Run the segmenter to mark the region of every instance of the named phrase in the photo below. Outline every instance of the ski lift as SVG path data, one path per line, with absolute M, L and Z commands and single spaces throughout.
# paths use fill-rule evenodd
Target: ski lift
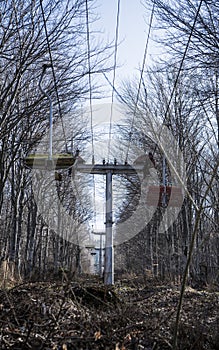
M 56 170 L 67 169 L 73 166 L 75 159 L 71 154 L 65 154 L 59 153 L 61 154 L 52 154 L 52 157 L 49 156 L 49 154 L 31 154 L 27 156 L 24 160 L 24 163 L 26 167 L 31 169 L 48 170 Z
M 53 131 L 53 121 L 52 102 L 51 98 L 43 89 L 41 85 L 42 79 L 45 73 L 47 68 L 52 66 L 44 64 L 41 76 L 39 82 L 39 88 L 42 93 L 48 98 L 50 106 L 49 127 L 49 153 L 45 154 L 29 154 L 24 160 L 24 165 L 28 168 L 32 169 L 47 170 L 56 170 L 67 169 L 73 166 L 75 161 L 75 157 L 70 153 L 66 153 L 54 154 L 53 151 L 52 141 Z
M 163 156 L 162 173 L 162 184 L 158 185 L 149 185 L 146 196 L 146 204 L 150 206 L 167 207 L 181 207 L 183 200 L 183 192 L 181 187 L 174 186 L 167 184 L 166 177 L 166 161 L 165 156 Z M 152 168 L 156 168 L 155 160 L 151 151 L 148 155 L 142 155 L 137 158 L 134 162 L 135 165 L 142 165 L 143 169 L 143 177 L 151 177 L 150 171 Z
M 162 185 L 158 186 L 152 185 L 148 187 L 147 197 L 146 198 L 146 202 L 149 206 L 170 207 L 177 207 L 181 206 L 183 199 L 183 195 L 182 190 L 180 187 L 174 186 L 164 186 Z

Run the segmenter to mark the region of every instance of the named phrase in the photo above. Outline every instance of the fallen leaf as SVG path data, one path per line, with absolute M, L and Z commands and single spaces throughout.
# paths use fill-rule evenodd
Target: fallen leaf
M 97 331 L 97 333 L 96 331 L 94 335 L 95 339 L 96 340 L 97 340 L 101 338 L 102 336 L 100 331 Z

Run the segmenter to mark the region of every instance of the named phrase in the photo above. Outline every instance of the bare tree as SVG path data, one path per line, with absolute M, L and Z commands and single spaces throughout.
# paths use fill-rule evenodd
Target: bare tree
M 48 1 L 44 3 L 40 1 L 7 1 L 0 4 L 1 15 L 0 28 L 0 69 L 1 73 L 0 88 L 0 139 L 0 205 L 1 221 L 5 222 L 2 234 L 3 259 L 8 259 L 20 266 L 20 261 L 21 252 L 25 251 L 24 257 L 29 263 L 28 270 L 32 268 L 37 259 L 40 244 L 45 247 L 44 254 L 48 252 L 49 238 L 44 232 L 45 224 L 39 215 L 38 209 L 33 196 L 30 171 L 24 169 L 22 160 L 30 151 L 34 152 L 43 143 L 42 139 L 48 128 L 48 115 L 49 107 L 48 102 L 39 90 L 38 84 L 42 69 L 44 63 L 53 65 L 43 81 L 44 88 L 52 98 L 53 103 L 54 125 L 68 114 L 67 127 L 72 126 L 72 132 L 66 140 L 66 126 L 64 122 L 59 136 L 61 140 L 58 146 L 68 148 L 83 148 L 84 141 L 89 139 L 89 132 L 75 111 L 82 101 L 86 101 L 88 90 L 87 78 L 88 74 L 101 72 L 111 68 L 103 66 L 109 54 L 109 44 L 101 45 L 97 42 L 92 42 L 89 54 L 91 58 L 89 68 L 87 63 L 88 53 L 86 38 L 86 11 L 85 0 L 69 1 Z M 88 1 L 90 12 L 93 7 L 93 1 Z M 90 15 L 90 21 L 94 20 L 96 16 Z M 77 215 L 82 215 L 77 205 Z M 44 257 L 39 258 L 40 265 Z M 84 220 L 87 215 L 83 212 Z M 6 234 L 7 230 L 10 234 Z
M 129 252 L 133 255 L 132 259 L 136 261 L 137 257 L 142 257 L 141 261 L 145 261 L 143 255 L 151 256 L 150 265 L 143 268 L 150 268 L 156 274 L 154 266 L 158 266 L 158 270 L 161 276 L 168 277 L 177 281 L 183 273 L 187 256 L 197 209 L 203 198 L 212 170 L 217 162 L 215 138 L 209 138 L 209 133 L 214 136 L 214 129 L 210 124 L 211 113 L 204 109 L 199 96 L 196 92 L 199 78 L 191 76 L 184 71 L 175 87 L 171 106 L 168 108 L 169 97 L 174 85 L 176 77 L 175 69 L 168 69 L 166 73 L 157 73 L 153 70 L 149 75 L 149 80 L 145 75 L 147 90 L 142 89 L 142 94 L 133 120 L 133 115 L 136 110 L 135 103 L 136 89 L 129 84 L 123 95 L 123 101 L 126 101 L 127 115 L 126 125 L 132 125 L 132 136 L 130 149 L 137 145 L 146 154 L 152 150 L 157 164 L 157 169 L 161 174 L 162 150 L 159 150 L 159 145 L 155 145 L 156 138 L 151 140 L 147 134 L 148 119 L 154 119 L 158 124 L 164 121 L 179 146 L 182 153 L 186 167 L 187 176 L 186 189 L 187 193 L 177 219 L 164 233 L 158 234 L 159 226 L 166 209 L 158 209 L 153 219 L 144 233 L 140 233 L 145 237 L 144 244 L 137 244 L 139 238 L 142 243 L 140 236 L 136 236 L 135 245 L 129 247 Z M 207 271 L 211 271 L 210 266 L 217 268 L 216 258 L 213 263 L 208 264 L 203 261 L 209 260 L 209 250 L 216 238 L 217 223 L 210 214 L 214 212 L 218 204 L 217 200 L 210 201 L 209 195 L 206 199 L 206 210 L 203 210 L 205 229 L 200 227 L 199 238 L 196 242 L 197 246 L 196 255 L 190 273 L 193 281 L 206 282 L 206 273 L 203 279 L 203 266 L 208 266 Z M 121 218 L 130 214 L 127 213 L 129 200 L 137 190 L 137 186 L 129 184 L 129 190 L 121 212 Z M 202 254 L 199 248 L 204 236 L 208 249 L 208 254 Z M 128 126 L 123 135 L 129 143 L 130 128 Z M 215 193 L 216 180 L 211 186 L 210 193 Z M 214 279 L 215 274 L 208 273 L 208 281 Z M 139 264 L 131 264 L 136 271 Z M 206 226 L 211 235 L 206 235 Z M 153 232 L 151 240 L 148 232 Z M 168 174 L 170 183 L 172 174 Z M 212 229 L 216 233 L 212 236 Z M 214 248 L 210 254 L 213 255 Z

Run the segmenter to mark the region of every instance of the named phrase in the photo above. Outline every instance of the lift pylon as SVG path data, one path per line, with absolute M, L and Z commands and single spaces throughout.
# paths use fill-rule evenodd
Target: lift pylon
M 106 228 L 105 247 L 104 270 L 104 285 L 114 285 L 114 262 L 113 241 L 112 224 L 113 226 L 112 215 L 112 179 L 113 175 L 124 174 L 130 175 L 137 174 L 137 170 L 142 172 L 145 167 L 139 164 L 134 166 L 135 168 L 128 164 L 85 164 L 82 162 L 77 164 L 76 162 L 75 170 L 81 172 L 81 173 L 105 175 L 106 177 L 106 223 L 105 221 Z

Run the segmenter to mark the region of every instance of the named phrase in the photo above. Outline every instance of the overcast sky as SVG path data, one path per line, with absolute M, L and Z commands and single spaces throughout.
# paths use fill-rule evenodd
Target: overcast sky
M 122 75 L 131 74 L 135 72 L 137 67 L 141 64 L 143 56 L 146 37 L 146 33 L 147 27 L 143 17 L 145 10 L 144 8 L 138 0 L 133 1 L 121 0 L 120 3 L 119 32 L 119 41 L 122 41 L 118 49 L 118 62 L 125 65 L 117 71 L 118 77 Z M 98 0 L 99 5 L 98 10 L 101 16 L 99 22 L 105 33 L 106 38 L 109 34 L 110 38 L 115 38 L 117 7 L 117 0 L 113 0 L 109 1 L 105 0 Z
M 119 42 L 120 42 L 117 53 L 117 63 L 120 67 L 116 70 L 116 84 L 117 88 L 121 81 L 127 78 L 131 78 L 134 76 L 140 76 L 139 70 L 142 66 L 143 56 L 149 28 L 148 24 L 150 20 L 151 13 L 147 11 L 143 5 L 142 5 L 140 0 L 120 0 L 119 34 Z M 100 38 L 108 40 L 115 40 L 117 10 L 118 0 L 97 0 L 96 5 L 96 11 L 99 16 L 99 18 L 97 22 L 90 27 L 101 31 Z M 154 46 L 152 40 L 150 40 L 148 49 L 147 62 L 149 63 L 153 52 Z M 112 75 L 109 74 L 109 78 L 112 79 Z M 108 91 L 111 91 L 110 86 Z

